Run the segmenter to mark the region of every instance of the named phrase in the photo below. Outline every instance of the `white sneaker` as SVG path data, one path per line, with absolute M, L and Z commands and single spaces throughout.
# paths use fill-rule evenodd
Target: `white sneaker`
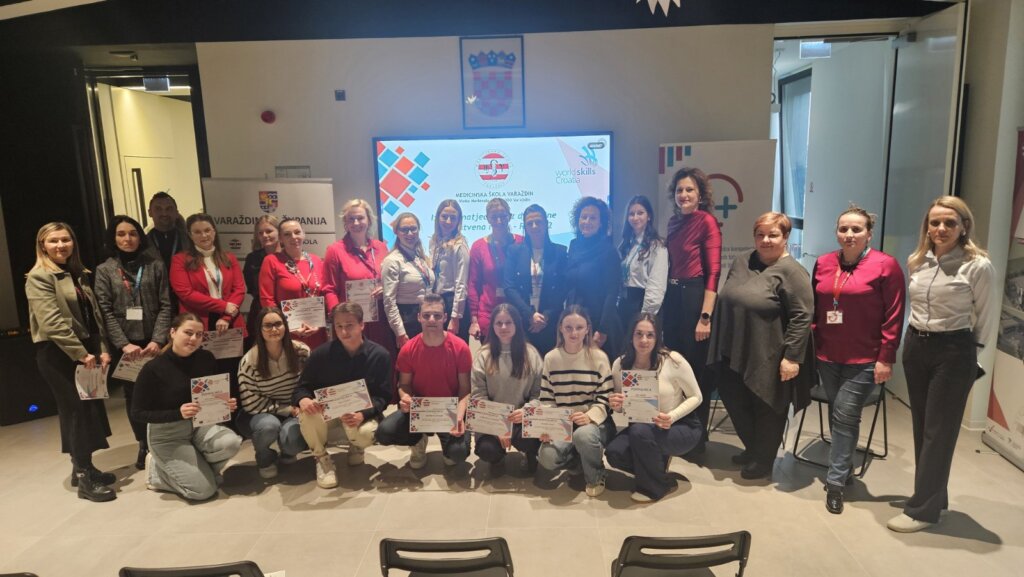
M 365 449 L 349 444 L 348 449 L 347 462 L 349 466 L 355 466 L 362 465 L 365 461 Z
M 639 492 L 632 492 L 630 496 L 632 501 L 641 504 L 646 504 L 651 503 L 655 500 Z
M 338 484 L 335 472 L 335 467 L 332 459 L 329 454 L 325 454 L 316 458 L 316 481 L 318 486 L 325 489 L 335 488 Z
M 605 490 L 606 486 L 606 482 L 603 478 L 596 484 L 592 485 L 588 484 L 586 487 L 585 491 L 588 496 L 593 498 L 598 496 L 602 494 Z
M 910 517 L 903 512 L 888 521 L 887 526 L 892 531 L 903 533 L 910 533 L 920 531 L 933 525 L 934 523 L 917 520 Z
M 425 434 L 421 439 L 421 440 L 411 447 L 411 453 L 409 461 L 409 467 L 413 469 L 422 469 L 427 463 L 426 451 L 427 449 L 428 438 Z
M 144 465 L 145 485 L 148 490 L 156 491 L 158 490 L 156 486 L 150 482 L 151 476 L 153 471 L 152 467 L 153 459 L 152 451 L 146 454 Z
M 260 467 L 258 470 L 260 477 L 264 479 L 271 479 L 277 477 L 278 473 L 278 469 L 276 464 L 272 464 L 265 467 Z

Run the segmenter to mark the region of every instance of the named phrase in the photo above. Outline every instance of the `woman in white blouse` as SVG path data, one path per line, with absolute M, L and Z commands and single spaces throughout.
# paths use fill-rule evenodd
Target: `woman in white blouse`
M 992 305 L 989 294 L 994 270 L 985 251 L 976 245 L 972 238 L 974 220 L 971 211 L 961 199 L 944 195 L 934 201 L 924 217 L 917 248 L 908 260 L 910 313 L 902 360 L 906 377 L 912 415 L 916 469 L 913 495 L 905 502 L 903 513 L 888 521 L 888 529 L 899 532 L 916 532 L 939 522 L 941 512 L 948 508 L 948 481 L 955 447 L 968 395 L 979 373 L 977 362 L 978 349 L 986 345 L 992 325 L 990 315 Z
M 393 227 L 396 239 L 391 251 L 384 259 L 381 265 L 381 275 L 383 287 L 383 302 L 386 315 L 396 338 L 398 348 L 420 333 L 422 329 L 417 317 L 420 300 L 432 289 L 435 279 L 429 258 L 425 255 L 420 237 L 420 221 L 413 213 L 401 213 L 394 222 Z
M 666 291 L 669 267 L 668 251 L 663 241 L 657 232 L 654 223 L 654 215 L 651 203 L 645 196 L 637 195 L 628 201 L 621 242 L 618 247 L 622 262 L 623 289 L 618 301 L 618 311 L 623 326 L 629 326 L 640 311 L 658 316 Z
M 470 257 L 469 245 L 462 233 L 462 208 L 456 200 L 447 199 L 440 202 L 435 215 L 434 232 L 429 241 L 430 254 L 435 280 L 431 291 L 442 296 L 445 306 L 445 311 L 449 319 L 447 330 L 465 340 L 468 338 L 469 323 L 465 320 L 467 293 L 467 285 Z
M 657 413 L 650 422 L 633 422 L 606 446 L 605 455 L 611 466 L 633 474 L 636 480 L 632 500 L 639 503 L 649 503 L 660 499 L 676 489 L 676 483 L 666 470 L 672 456 L 681 456 L 691 451 L 702 438 L 703 427 L 693 411 L 702 403 L 702 396 L 692 369 L 683 356 L 663 346 L 660 324 L 652 313 L 641 312 L 631 326 L 624 354 L 615 361 L 611 370 L 616 390 L 608 397 L 612 410 L 621 411 L 625 405 L 626 395 L 623 390 L 624 380 L 653 373 L 657 376 Z

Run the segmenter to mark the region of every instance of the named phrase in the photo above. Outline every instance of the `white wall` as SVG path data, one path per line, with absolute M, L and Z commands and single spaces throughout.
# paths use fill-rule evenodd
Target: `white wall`
M 964 199 L 969 203 L 977 221 L 977 237 L 981 245 L 988 249 L 996 271 L 992 297 L 996 303 L 1001 303 L 1007 258 L 1024 258 L 1024 248 L 1017 245 L 1010 249 L 1010 224 L 1018 127 L 1024 125 L 1024 0 L 972 0 L 969 17 L 969 38 L 966 69 L 966 81 L 972 89 L 966 111 L 965 146 L 962 187 Z M 975 383 L 964 417 L 964 424 L 972 429 L 985 426 L 993 370 L 989 374 Z M 990 370 L 996 353 L 994 333 L 979 361 Z M 994 318 L 999 318 L 999 305 L 993 309 Z
M 374 166 L 370 140 L 375 136 L 476 135 L 484 132 L 462 130 L 458 37 L 219 43 L 197 44 L 213 177 L 273 177 L 275 165 L 311 165 L 312 176 L 334 178 L 336 206 L 356 196 L 375 204 Z M 524 35 L 526 129 L 504 132 L 508 134 L 602 129 L 614 131 L 613 194 L 620 199 L 639 193 L 659 195 L 657 188 L 657 146 L 663 142 L 768 138 L 772 29 L 771 25 L 673 28 Z M 258 115 L 269 108 L 278 115 L 274 125 L 263 124 Z M 334 89 L 346 89 L 347 102 L 334 102 Z

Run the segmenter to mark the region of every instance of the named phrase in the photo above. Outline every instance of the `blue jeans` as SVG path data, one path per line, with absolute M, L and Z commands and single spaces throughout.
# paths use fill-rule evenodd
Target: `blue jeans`
M 391 445 L 410 446 L 416 445 L 425 435 L 436 434 L 441 443 L 443 456 L 458 463 L 466 461 L 470 453 L 471 447 L 471 433 L 467 431 L 461 436 L 456 436 L 445 433 L 409 433 L 409 414 L 398 410 L 385 417 L 378 426 L 375 437 L 378 444 L 387 446 Z
M 675 480 L 666 473 L 666 465 L 670 456 L 681 456 L 691 451 L 701 439 L 705 429 L 697 416 L 692 413 L 674 422 L 669 429 L 663 429 L 651 423 L 633 423 L 620 433 L 607 445 L 605 453 L 609 464 L 613 467 L 633 474 L 635 478 L 635 491 L 656 500 L 662 498 L 676 486 Z
M 271 448 L 276 441 L 283 456 L 293 457 L 304 450 L 308 449 L 301 432 L 298 419 L 293 417 L 282 417 L 274 414 L 262 413 L 251 415 L 240 413 L 238 420 L 238 426 L 244 436 L 251 438 L 254 447 L 257 466 L 262 468 L 275 464 L 278 458 L 277 452 Z
M 861 415 L 866 400 L 876 387 L 874 380 L 874 362 L 863 364 L 839 364 L 819 360 L 817 364 L 821 382 L 830 403 L 830 423 L 832 439 L 828 470 L 825 483 L 832 488 L 844 488 L 847 479 L 852 473 L 852 459 L 859 440 Z
M 538 461 L 540 465 L 549 470 L 572 468 L 578 464 L 582 466 L 583 474 L 588 485 L 595 485 L 601 482 L 606 474 L 603 462 L 604 448 L 616 435 L 616 428 L 613 420 L 609 417 L 599 425 L 592 423 L 574 429 L 571 442 L 558 442 L 542 443 L 538 453 Z

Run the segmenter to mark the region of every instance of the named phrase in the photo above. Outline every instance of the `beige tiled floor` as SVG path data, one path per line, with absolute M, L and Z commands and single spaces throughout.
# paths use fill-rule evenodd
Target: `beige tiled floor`
M 432 539 L 502 536 L 508 540 L 519 576 L 606 576 L 624 538 L 636 534 L 670 536 L 700 535 L 745 529 L 754 534 L 748 576 L 1024 576 L 1024 474 L 983 445 L 977 433 L 962 433 L 950 485 L 952 510 L 941 524 L 923 534 L 899 535 L 885 529 L 884 522 L 899 511 L 893 504 L 906 496 L 913 482 L 909 411 L 897 402 L 890 403 L 890 457 L 872 464 L 866 476 L 849 491 L 846 512 L 838 517 L 824 511 L 820 470 L 797 462 L 781 451 L 772 482 L 744 482 L 729 460 L 738 442 L 726 426 L 714 434 L 702 466 L 675 458 L 671 468 L 679 476 L 679 489 L 660 503 L 637 507 L 628 498 L 631 479 L 617 472 L 609 477 L 609 492 L 597 499 L 586 498 L 578 481 L 540 473 L 535 480 L 518 473 L 519 456 L 509 457 L 506 475 L 493 478 L 487 466 L 466 465 L 445 469 L 433 439 L 428 467 L 419 473 L 408 469 L 406 449 L 375 447 L 367 453 L 367 464 L 349 470 L 344 464 L 344 448 L 335 449 L 342 488 L 326 492 L 313 484 L 313 463 L 308 457 L 286 468 L 274 483 L 259 480 L 248 443 L 226 475 L 226 484 L 217 499 L 193 505 L 170 495 L 146 491 L 141 474 L 132 467 L 136 450 L 119 399 L 108 402 L 114 433 L 110 449 L 96 454 L 96 464 L 119 475 L 117 501 L 99 505 L 77 499 L 68 482 L 68 459 L 59 453 L 56 418 L 0 428 L 0 572 L 33 571 L 42 576 L 113 576 L 124 565 L 155 566 L 190 565 L 253 559 L 267 572 L 285 570 L 288 577 L 378 576 L 378 541 L 387 536 Z M 717 575 L 734 575 L 735 567 L 724 567 Z M 811 446 L 809 454 L 820 454 L 820 447 Z

